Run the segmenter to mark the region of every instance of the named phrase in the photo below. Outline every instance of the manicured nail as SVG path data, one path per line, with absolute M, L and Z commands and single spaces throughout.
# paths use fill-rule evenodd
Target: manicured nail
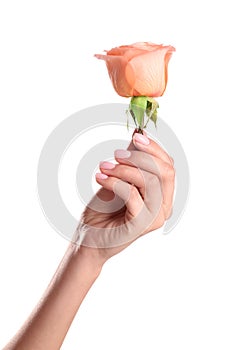
M 107 170 L 109 170 L 115 168 L 115 164 L 110 162 L 104 161 L 102 162 L 100 162 L 100 168 Z
M 134 136 L 134 140 L 137 142 L 142 144 L 143 145 L 148 145 L 150 143 L 149 139 L 145 136 L 141 134 L 137 133 L 135 133 Z
M 131 154 L 131 152 L 127 150 L 123 150 L 119 149 L 121 150 L 116 150 L 114 153 L 116 158 L 129 158 Z
M 100 179 L 101 180 L 106 179 L 109 177 L 107 175 L 100 173 L 96 173 L 96 179 Z

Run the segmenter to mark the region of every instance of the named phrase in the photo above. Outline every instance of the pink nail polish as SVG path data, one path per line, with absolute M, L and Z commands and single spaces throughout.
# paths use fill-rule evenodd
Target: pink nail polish
M 107 175 L 100 173 L 96 173 L 96 178 L 102 180 L 106 179 L 109 177 Z
M 148 145 L 150 143 L 149 139 L 145 136 L 141 134 L 137 133 L 135 133 L 134 136 L 134 140 L 139 143 L 143 145 Z
M 111 163 L 112 162 L 102 161 L 104 162 L 100 162 L 100 168 L 107 170 L 110 170 L 115 168 L 115 164 Z
M 114 153 L 116 158 L 129 158 L 131 154 L 131 152 L 127 150 L 123 150 L 119 149 L 121 150 L 116 150 Z

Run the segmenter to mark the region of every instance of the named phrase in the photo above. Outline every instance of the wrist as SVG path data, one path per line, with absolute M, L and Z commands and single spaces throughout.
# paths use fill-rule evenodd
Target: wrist
M 99 249 L 82 246 L 82 244 L 79 248 L 76 244 L 71 244 L 69 249 L 72 249 L 73 253 L 72 254 L 72 258 L 76 265 L 80 264 L 83 268 L 83 270 L 88 272 L 96 278 L 98 277 L 101 272 L 103 266 L 105 262 L 105 260 L 100 256 Z

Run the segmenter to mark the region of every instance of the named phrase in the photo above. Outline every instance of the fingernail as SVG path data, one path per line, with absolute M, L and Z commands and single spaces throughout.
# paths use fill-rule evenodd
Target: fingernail
M 100 168 L 102 168 L 108 170 L 115 168 L 115 164 L 110 162 L 104 161 L 102 162 L 100 162 Z
M 104 174 L 100 173 L 96 173 L 96 179 L 101 179 L 101 180 L 109 178 L 108 177 L 108 176 Z
M 115 157 L 118 158 L 129 158 L 131 154 L 131 152 L 127 150 L 116 150 L 114 153 Z
M 137 133 L 134 134 L 134 139 L 135 141 L 144 145 L 148 145 L 150 143 L 149 139 L 145 136 L 141 134 Z

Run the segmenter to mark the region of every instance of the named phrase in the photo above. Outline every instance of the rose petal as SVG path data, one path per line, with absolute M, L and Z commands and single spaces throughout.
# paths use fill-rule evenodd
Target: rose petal
M 166 87 L 168 75 L 168 63 L 173 51 L 176 49 L 171 46 L 167 46 L 159 45 L 148 42 L 138 42 L 131 45 L 123 45 L 119 47 L 116 47 L 106 52 L 106 55 L 95 55 L 95 57 L 105 60 L 108 70 L 110 78 L 115 89 L 118 94 L 125 97 L 132 96 L 149 96 L 154 97 L 161 96 L 164 92 Z
M 135 80 L 133 88 L 137 91 L 139 95 L 149 96 L 156 97 L 161 96 L 164 92 L 166 87 L 167 79 L 167 65 L 172 53 L 172 47 L 164 47 L 152 51 L 141 56 L 137 56 L 130 61 L 130 65 L 134 73 L 136 79 Z M 131 78 L 132 74 L 126 74 L 129 85 L 133 84 Z
M 110 56 L 125 56 L 128 60 L 138 55 L 139 54 L 143 54 L 144 52 L 144 50 L 138 48 L 137 50 L 135 47 L 128 45 L 126 46 L 122 46 L 114 48 L 108 51 L 107 50 L 107 55 Z
M 96 57 L 105 60 L 110 78 L 115 89 L 117 93 L 121 96 L 127 97 L 132 96 L 132 92 L 133 90 L 131 85 L 129 85 L 125 75 L 126 68 L 128 64 L 128 61 L 122 56 L 97 55 L 94 56 Z M 131 77 L 131 81 L 133 81 L 134 83 L 135 78 Z
M 162 45 L 155 44 L 148 42 L 138 42 L 131 45 L 134 48 L 147 51 L 155 51 L 153 50 L 159 49 L 163 47 Z

